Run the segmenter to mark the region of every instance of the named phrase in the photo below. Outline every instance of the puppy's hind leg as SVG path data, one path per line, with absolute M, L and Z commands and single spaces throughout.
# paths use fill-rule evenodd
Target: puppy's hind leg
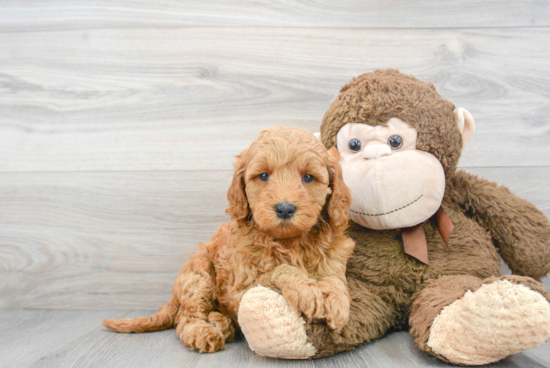
M 202 243 L 181 270 L 174 286 L 174 294 L 178 296 L 180 307 L 175 322 L 178 336 L 187 347 L 203 352 L 212 353 L 225 348 L 226 332 L 219 328 L 215 322 L 209 321 L 209 316 L 216 317 L 213 311 L 215 303 L 215 272 L 214 267 L 207 254 L 205 247 Z M 233 336 L 230 332 L 227 336 L 228 340 Z M 215 318 L 219 323 L 224 320 Z

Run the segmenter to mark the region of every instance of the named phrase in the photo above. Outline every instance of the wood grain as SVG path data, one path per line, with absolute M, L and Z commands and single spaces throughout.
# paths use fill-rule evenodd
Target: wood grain
M 550 112 L 550 28 L 537 28 L 445 30 L 263 28 L 245 27 L 225 28 L 196 27 L 171 29 L 91 29 L 67 31 L 0 33 L 0 172 L 80 171 L 211 170 L 230 170 L 233 156 L 246 147 L 262 129 L 277 125 L 293 126 L 313 132 L 317 131 L 324 113 L 342 85 L 352 77 L 377 68 L 396 68 L 435 83 L 442 95 L 471 111 L 477 122 L 477 133 L 462 156 L 461 165 L 471 167 L 549 166 L 550 158 L 550 125 L 546 123 Z
M 154 309 L 168 301 L 176 274 L 199 242 L 208 240 L 220 223 L 227 220 L 224 211 L 227 205 L 225 194 L 232 178 L 232 172 L 188 171 L 162 172 L 92 172 L 0 173 L 0 302 L 0 308 L 135 308 Z M 550 171 L 537 168 L 476 168 L 469 171 L 509 186 L 515 193 L 536 203 L 546 214 L 550 216 Z
M 151 314 L 169 298 L 176 274 L 198 242 L 207 240 L 225 217 L 225 193 L 232 178 L 232 157 L 250 144 L 260 130 L 277 125 L 293 126 L 314 132 L 340 87 L 352 77 L 379 68 L 396 68 L 435 84 L 442 95 L 473 113 L 478 130 L 459 163 L 467 170 L 503 184 L 550 215 L 550 68 L 550 2 L 543 0 L 462 0 L 454 2 L 381 0 L 304 1 L 260 0 L 134 0 L 46 1 L 24 0 L 0 2 L 0 367 L 258 367 L 447 367 L 452 366 L 420 352 L 406 332 L 390 333 L 382 339 L 355 350 L 317 361 L 288 361 L 263 358 L 251 352 L 242 338 L 217 354 L 197 354 L 184 347 L 173 330 L 139 335 L 115 334 L 99 326 L 104 318 L 136 317 Z M 493 366 L 531 368 L 550 367 L 550 342 Z M 550 278 L 545 278 L 545 288 L 550 291 Z M 39 308 L 14 311 L 8 308 Z
M 2 174 L 0 188 L 0 295 L 0 306 L 20 308 L 89 308 L 93 306 L 123 305 L 127 307 L 156 308 L 169 298 L 174 279 L 180 268 L 199 242 L 208 240 L 220 223 L 228 220 L 224 213 L 227 203 L 225 196 L 233 172 L 216 173 L 199 171 L 193 172 L 80 173 Z
M 45 2 L 34 0 L 0 3 L 0 31 L 42 30 L 108 28 L 166 28 L 196 26 L 251 26 L 377 28 L 448 28 L 471 27 L 530 27 L 550 25 L 550 6 L 545 0 L 486 0 L 482 1 L 468 0 L 445 2 L 434 0 L 409 1 L 391 0 L 341 0 L 337 2 L 326 0 L 305 1 L 241 0 L 216 0 L 212 1 L 188 0 L 184 2 L 173 0 L 153 1 L 133 1 L 125 0 L 76 2 L 67 0 L 58 0 Z
M 226 345 L 226 350 L 211 354 L 200 354 L 185 348 L 173 330 L 142 334 L 118 334 L 103 328 L 100 322 L 106 317 L 135 317 L 150 314 L 154 310 L 89 310 L 69 311 L 5 310 L 0 312 L 0 367 L 80 368 L 89 367 L 176 367 L 180 368 L 239 367 L 271 367 L 368 368 L 379 368 L 454 367 L 422 352 L 417 348 L 409 334 L 403 331 L 390 333 L 378 341 L 332 357 L 310 361 L 277 360 L 262 357 L 251 352 L 243 338 Z M 550 341 L 539 347 L 516 355 L 509 359 L 490 366 L 492 367 L 522 368 L 542 368 L 550 365 Z

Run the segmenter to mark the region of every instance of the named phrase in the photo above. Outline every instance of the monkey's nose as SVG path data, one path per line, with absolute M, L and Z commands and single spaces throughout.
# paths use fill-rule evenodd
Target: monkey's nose
M 282 203 L 278 203 L 275 207 L 275 211 L 278 217 L 284 219 L 288 219 L 292 217 L 295 213 L 297 208 L 293 205 L 285 202 Z
M 374 144 L 370 144 L 365 147 L 363 151 L 363 158 L 368 159 L 375 159 L 381 157 L 392 154 L 391 149 L 387 144 L 383 144 L 375 143 Z

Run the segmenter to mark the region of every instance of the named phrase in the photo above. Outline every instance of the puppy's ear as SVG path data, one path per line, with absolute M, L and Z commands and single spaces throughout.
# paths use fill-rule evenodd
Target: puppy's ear
M 227 195 L 229 206 L 226 210 L 226 214 L 237 220 L 242 220 L 247 218 L 249 214 L 249 210 L 248 203 L 245 191 L 244 176 L 246 165 L 245 159 L 248 149 L 246 149 L 237 156 L 237 159 L 234 165 L 235 169 L 233 180 L 227 193 Z
M 330 184 L 332 191 L 329 201 L 327 210 L 332 226 L 337 228 L 346 226 L 349 219 L 348 214 L 352 199 L 351 192 L 344 182 L 342 170 L 340 163 L 340 156 L 336 148 L 334 146 L 328 151 L 330 160 L 329 166 Z

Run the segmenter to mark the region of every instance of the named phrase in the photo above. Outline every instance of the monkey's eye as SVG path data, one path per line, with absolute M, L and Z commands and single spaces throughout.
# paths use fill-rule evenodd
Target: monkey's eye
M 360 140 L 354 138 L 349 141 L 349 147 L 352 152 L 356 152 L 360 151 L 362 146 Z
M 393 149 L 395 150 L 401 148 L 403 144 L 403 139 L 398 135 L 393 135 L 389 137 L 388 142 L 389 146 Z
M 303 181 L 303 182 L 307 183 L 311 183 L 314 179 L 315 178 L 311 175 L 308 174 L 304 175 L 302 179 Z
M 264 182 L 268 181 L 269 179 L 269 174 L 267 173 L 263 173 L 259 175 L 260 180 Z

